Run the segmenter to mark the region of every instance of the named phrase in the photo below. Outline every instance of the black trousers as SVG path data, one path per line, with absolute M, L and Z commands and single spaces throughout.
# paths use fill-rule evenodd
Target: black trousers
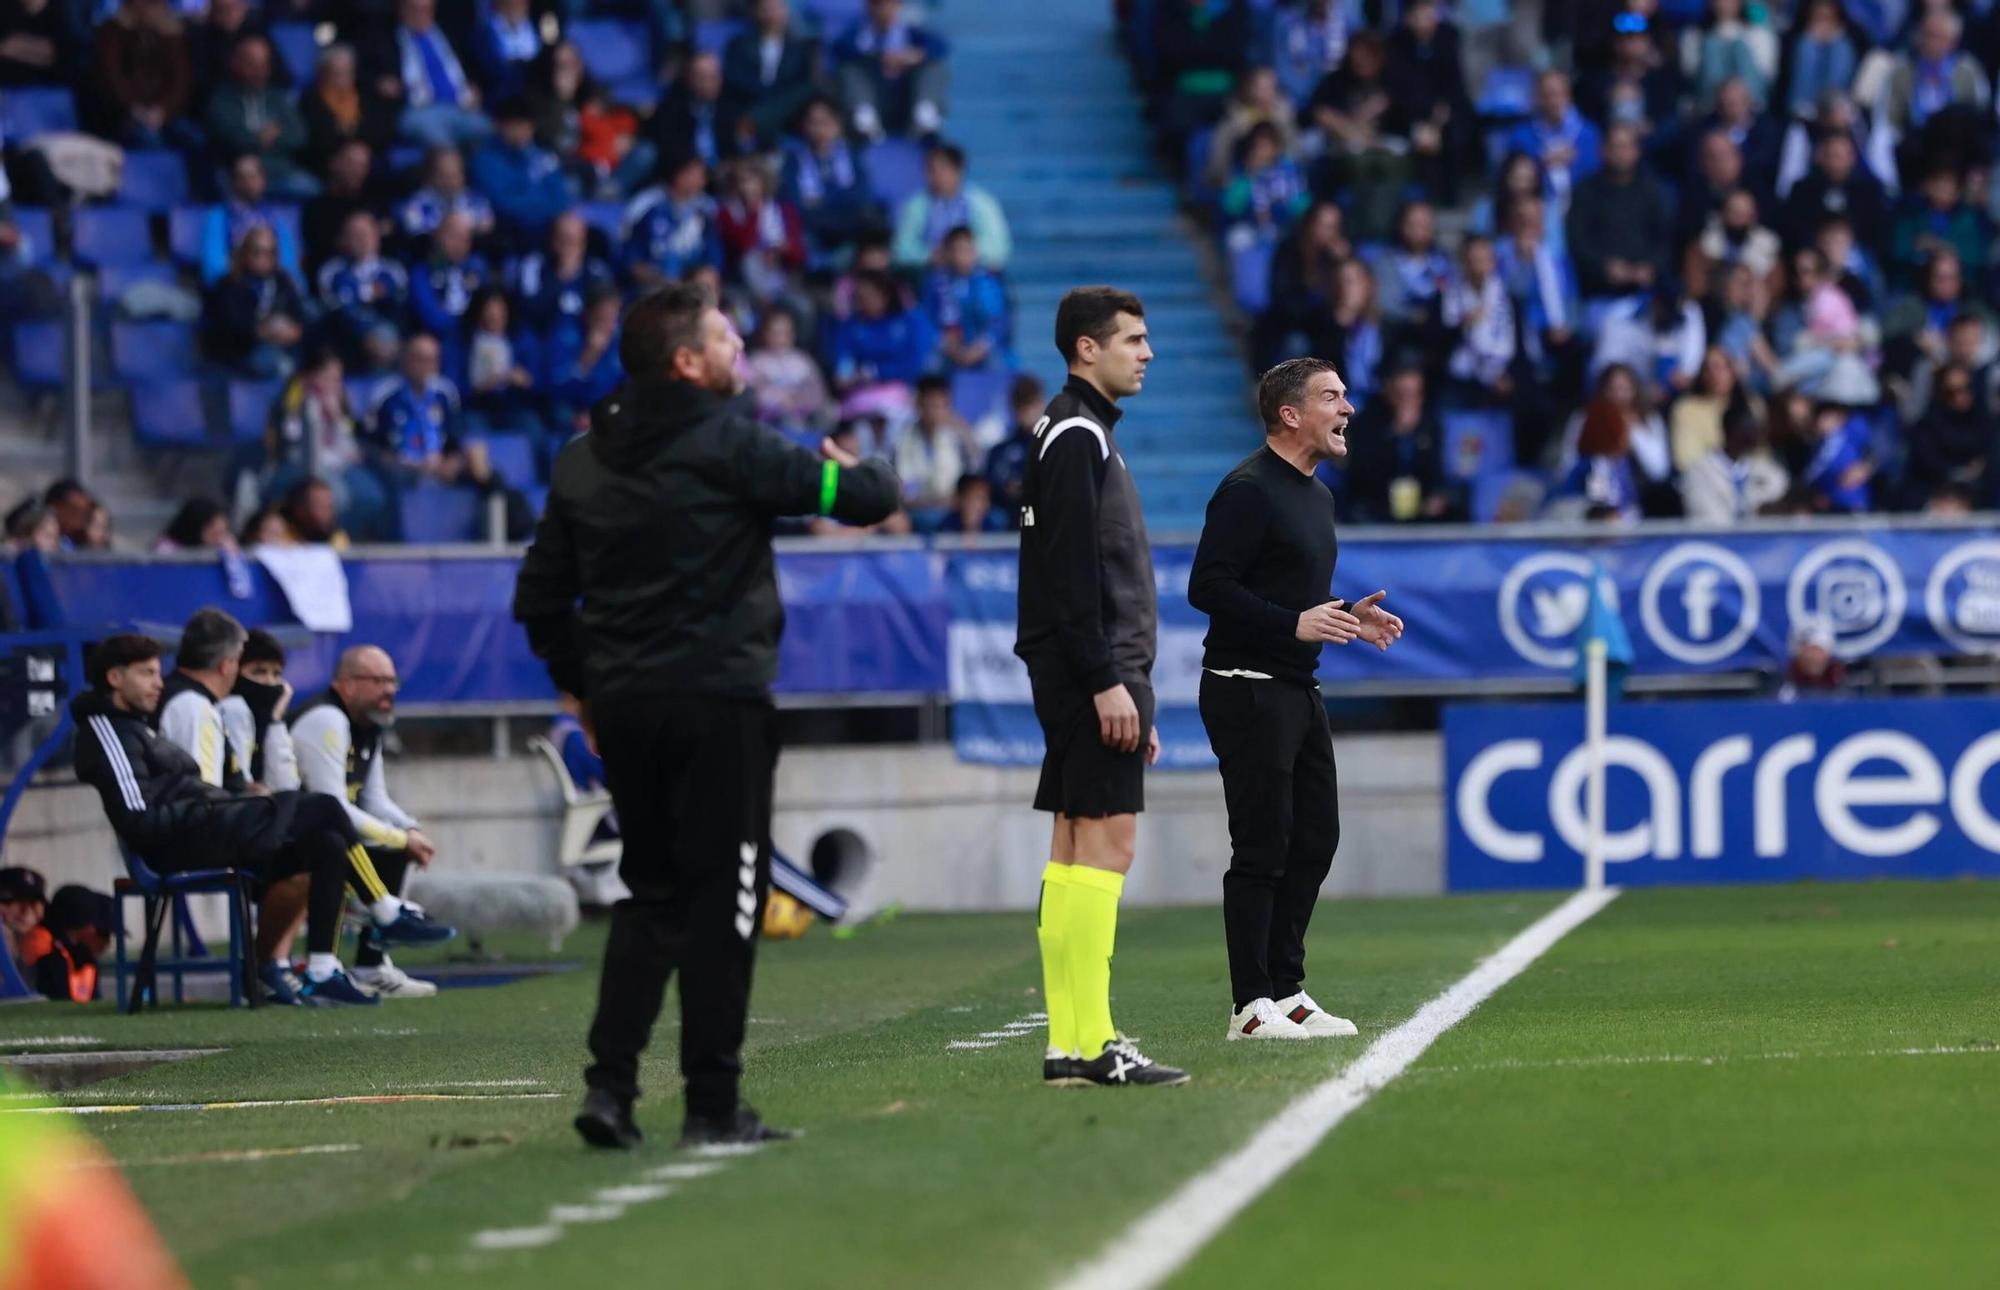
M 1337 778 L 1326 711 L 1319 690 L 1282 681 L 1224 677 L 1204 671 L 1200 688 L 1200 711 L 1223 777 L 1233 856 L 1224 878 L 1224 917 L 1232 992 L 1236 1008 L 1262 996 L 1279 1000 L 1301 990 L 1305 977 L 1305 936 L 1321 886 L 1330 869 L 1339 839 Z
M 376 847 L 368 847 L 367 852 L 371 863 L 387 891 L 392 895 L 401 895 L 411 860 L 407 850 Z M 360 939 L 356 949 L 355 966 L 366 968 L 379 967 L 387 956 L 387 949 L 373 937 L 364 935 Z
M 755 953 L 769 881 L 769 830 L 777 744 L 775 711 L 767 700 L 683 694 L 621 698 L 593 708 L 598 744 L 624 839 L 620 875 L 633 894 L 615 907 L 589 1043 L 593 1059 L 585 1081 L 626 1101 L 638 1096 L 638 1066 L 673 973 L 680 972 L 681 1060 L 689 1115 L 721 1119 L 735 1112 Z
M 160 831 L 165 835 L 151 856 L 164 872 L 215 867 L 240 867 L 254 872 L 264 887 L 303 872 L 310 875 L 307 915 L 308 952 L 332 953 L 337 947 L 345 891 L 350 884 L 360 889 L 349 853 L 361 840 L 339 799 L 326 794 L 290 791 L 273 794 L 193 802 L 169 807 Z

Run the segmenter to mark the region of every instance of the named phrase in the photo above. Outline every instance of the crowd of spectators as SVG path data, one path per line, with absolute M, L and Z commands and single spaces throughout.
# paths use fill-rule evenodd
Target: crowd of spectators
M 1335 359 L 1360 408 L 1347 469 L 1330 475 L 1354 517 L 1387 521 L 1465 518 L 1480 476 L 1497 477 L 1481 518 L 1680 516 L 1720 523 L 1760 514 L 1990 509 L 2000 488 L 1996 219 L 1994 73 L 2000 69 L 2000 7 L 1939 1 L 1551 0 L 1541 8 L 1543 71 L 1500 65 L 1475 92 L 1452 7 L 1436 0 L 1364 5 L 1343 0 L 1162 0 L 1126 28 L 1166 153 L 1185 160 L 1189 194 L 1209 215 L 1249 313 L 1254 366 L 1309 352 Z M 1466 413 L 1503 428 L 1478 462 L 1458 459 L 1445 426 Z
M 0 97 L 19 87 L 75 85 L 85 127 L 128 152 L 168 150 L 183 158 L 198 201 L 208 194 L 197 258 L 177 275 L 141 275 L 111 301 L 115 317 L 192 319 L 206 375 L 275 389 L 262 448 L 241 455 L 223 492 L 288 512 L 296 489 L 313 480 L 333 496 L 340 530 L 359 540 L 395 540 L 402 491 L 430 485 L 503 492 L 517 533 L 557 451 L 624 376 L 617 356 L 621 305 L 662 281 L 704 280 L 754 343 L 747 376 L 764 419 L 804 438 L 839 430 L 922 467 L 900 527 L 960 523 L 960 483 L 1009 432 L 1005 395 L 1015 359 L 1005 269 L 1012 243 L 1002 207 L 970 177 L 971 160 L 947 138 L 949 47 L 904 0 L 798 7 L 781 0 L 688 6 L 679 0 L 214 0 L 130 0 L 93 6 L 0 0 Z M 23 247 L 5 189 L 0 192 L 0 299 L 35 313 L 33 268 L 56 260 L 58 247 Z M 22 140 L 5 140 L 25 198 L 73 199 Z M 275 37 L 312 23 L 311 67 Z M 604 50 L 603 27 L 622 16 L 638 50 Z M 615 80 L 592 73 L 608 57 L 630 61 Z M 884 156 L 897 175 L 870 173 Z

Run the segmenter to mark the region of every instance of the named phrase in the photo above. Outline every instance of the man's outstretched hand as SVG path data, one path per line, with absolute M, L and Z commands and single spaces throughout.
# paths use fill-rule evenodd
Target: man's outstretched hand
M 1353 615 L 1358 623 L 1357 637 L 1385 651 L 1402 636 L 1405 627 L 1400 617 L 1381 608 L 1380 603 L 1386 596 L 1386 590 L 1379 590 L 1353 605 Z

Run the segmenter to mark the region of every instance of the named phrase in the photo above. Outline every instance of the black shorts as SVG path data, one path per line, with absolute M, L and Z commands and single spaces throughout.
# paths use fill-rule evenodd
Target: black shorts
M 1156 706 L 1152 688 L 1144 683 L 1124 682 L 1138 709 L 1140 725 L 1138 748 L 1128 753 L 1109 748 L 1102 741 L 1093 696 L 1065 679 L 1031 677 L 1034 707 L 1044 734 L 1046 751 L 1033 808 L 1076 818 L 1101 818 L 1144 811 L 1144 770 Z

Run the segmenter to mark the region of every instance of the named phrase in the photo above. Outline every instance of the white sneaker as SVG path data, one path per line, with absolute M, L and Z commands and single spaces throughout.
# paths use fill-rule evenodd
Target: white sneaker
M 1283 1011 L 1269 998 L 1259 998 L 1232 1013 L 1227 1038 L 1231 1041 L 1248 1039 L 1263 1040 L 1289 1039 L 1296 1040 L 1310 1037 L 1307 1031 L 1287 1018 Z
M 914 133 L 921 135 L 934 135 L 941 131 L 943 124 L 942 114 L 937 105 L 929 100 L 923 100 L 916 104 L 912 113 L 912 125 Z
M 1280 1013 L 1299 1028 L 1308 1038 L 1326 1038 L 1355 1036 L 1359 1031 L 1351 1021 L 1327 1013 L 1303 990 L 1285 999 L 1277 1001 L 1274 1006 Z
M 386 959 L 380 966 L 371 968 L 357 967 L 351 969 L 350 974 L 356 981 L 384 999 L 428 998 L 437 995 L 438 987 L 433 983 L 412 978 Z
M 855 109 L 853 116 L 853 123 L 855 131 L 871 142 L 881 139 L 885 132 L 876 109 L 872 104 L 864 103 Z

